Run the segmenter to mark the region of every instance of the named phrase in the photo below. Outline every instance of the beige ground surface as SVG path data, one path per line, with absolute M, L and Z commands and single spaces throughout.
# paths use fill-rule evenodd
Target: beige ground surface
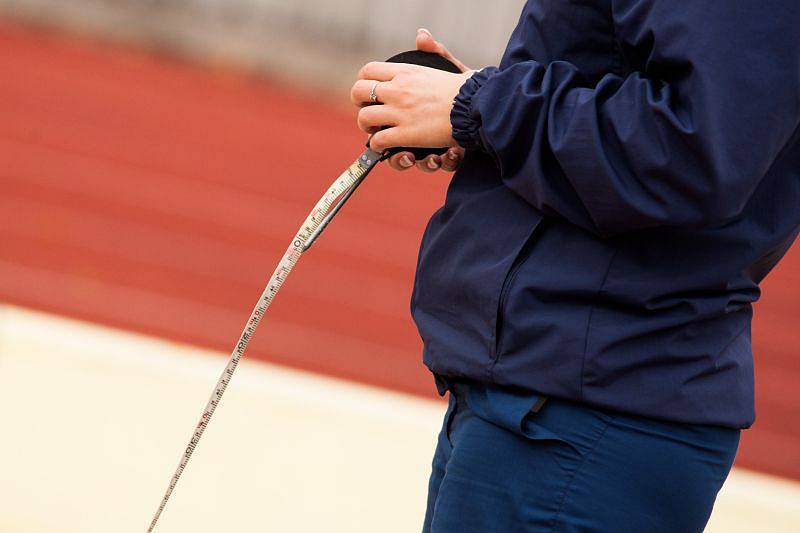
M 0 533 L 76 533 L 143 532 L 224 362 L 219 354 L 12 307 L 0 307 L 0 419 L 3 423 L 0 456 Z M 422 517 L 430 454 L 443 404 L 266 365 L 244 361 L 159 525 L 162 532 L 418 532 Z M 735 472 L 721 495 L 708 532 L 800 532 L 800 485 L 740 470 Z

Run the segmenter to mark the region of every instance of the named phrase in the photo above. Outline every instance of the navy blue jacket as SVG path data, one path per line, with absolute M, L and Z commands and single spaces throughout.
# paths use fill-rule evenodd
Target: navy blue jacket
M 424 362 L 438 374 L 509 386 L 625 412 L 684 422 L 747 428 L 754 421 L 753 372 L 750 331 L 752 305 L 759 297 L 759 283 L 791 246 L 800 226 L 800 0 L 529 0 L 500 65 L 477 73 L 463 87 L 451 111 L 455 139 L 468 150 L 462 166 L 452 179 L 445 205 L 434 214 L 423 237 L 411 308 L 425 345 Z

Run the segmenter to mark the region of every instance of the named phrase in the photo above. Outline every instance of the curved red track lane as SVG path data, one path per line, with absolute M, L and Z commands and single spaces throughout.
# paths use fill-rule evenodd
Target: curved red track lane
M 0 29 L 0 300 L 229 351 L 274 265 L 299 224 L 331 180 L 357 156 L 363 137 L 355 130 L 352 113 L 284 87 L 226 71 L 216 71 L 168 61 L 149 54 L 20 28 L 6 21 Z M 248 356 L 428 396 L 434 394 L 431 380 L 419 361 L 421 345 L 408 313 L 408 301 L 418 243 L 426 220 L 444 199 L 445 176 L 395 175 L 379 168 L 293 274 L 254 341 Z M 755 338 L 759 418 L 755 428 L 745 433 L 738 464 L 800 480 L 800 356 L 800 251 L 796 247 L 764 284 L 764 298 L 756 307 Z

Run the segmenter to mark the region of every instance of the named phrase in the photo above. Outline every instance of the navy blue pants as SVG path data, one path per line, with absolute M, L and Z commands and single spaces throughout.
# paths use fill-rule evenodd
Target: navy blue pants
M 450 403 L 435 452 L 423 533 L 601 532 L 606 533 L 695 533 L 703 530 L 711 513 L 714 501 L 730 470 L 738 447 L 740 431 L 728 428 L 677 424 L 601 410 L 570 402 L 548 399 L 479 384 L 449 383 Z

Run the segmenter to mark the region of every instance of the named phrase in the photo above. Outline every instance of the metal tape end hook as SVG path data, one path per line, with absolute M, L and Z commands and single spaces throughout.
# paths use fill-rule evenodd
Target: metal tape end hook
M 380 162 L 386 159 L 387 155 L 386 152 L 380 153 L 374 151 L 368 147 L 356 161 L 361 172 L 360 177 L 346 190 L 341 194 L 337 203 L 323 219 L 318 226 L 309 236 L 303 245 L 301 252 L 305 252 L 310 249 L 328 225 L 367 176 L 372 169 Z

